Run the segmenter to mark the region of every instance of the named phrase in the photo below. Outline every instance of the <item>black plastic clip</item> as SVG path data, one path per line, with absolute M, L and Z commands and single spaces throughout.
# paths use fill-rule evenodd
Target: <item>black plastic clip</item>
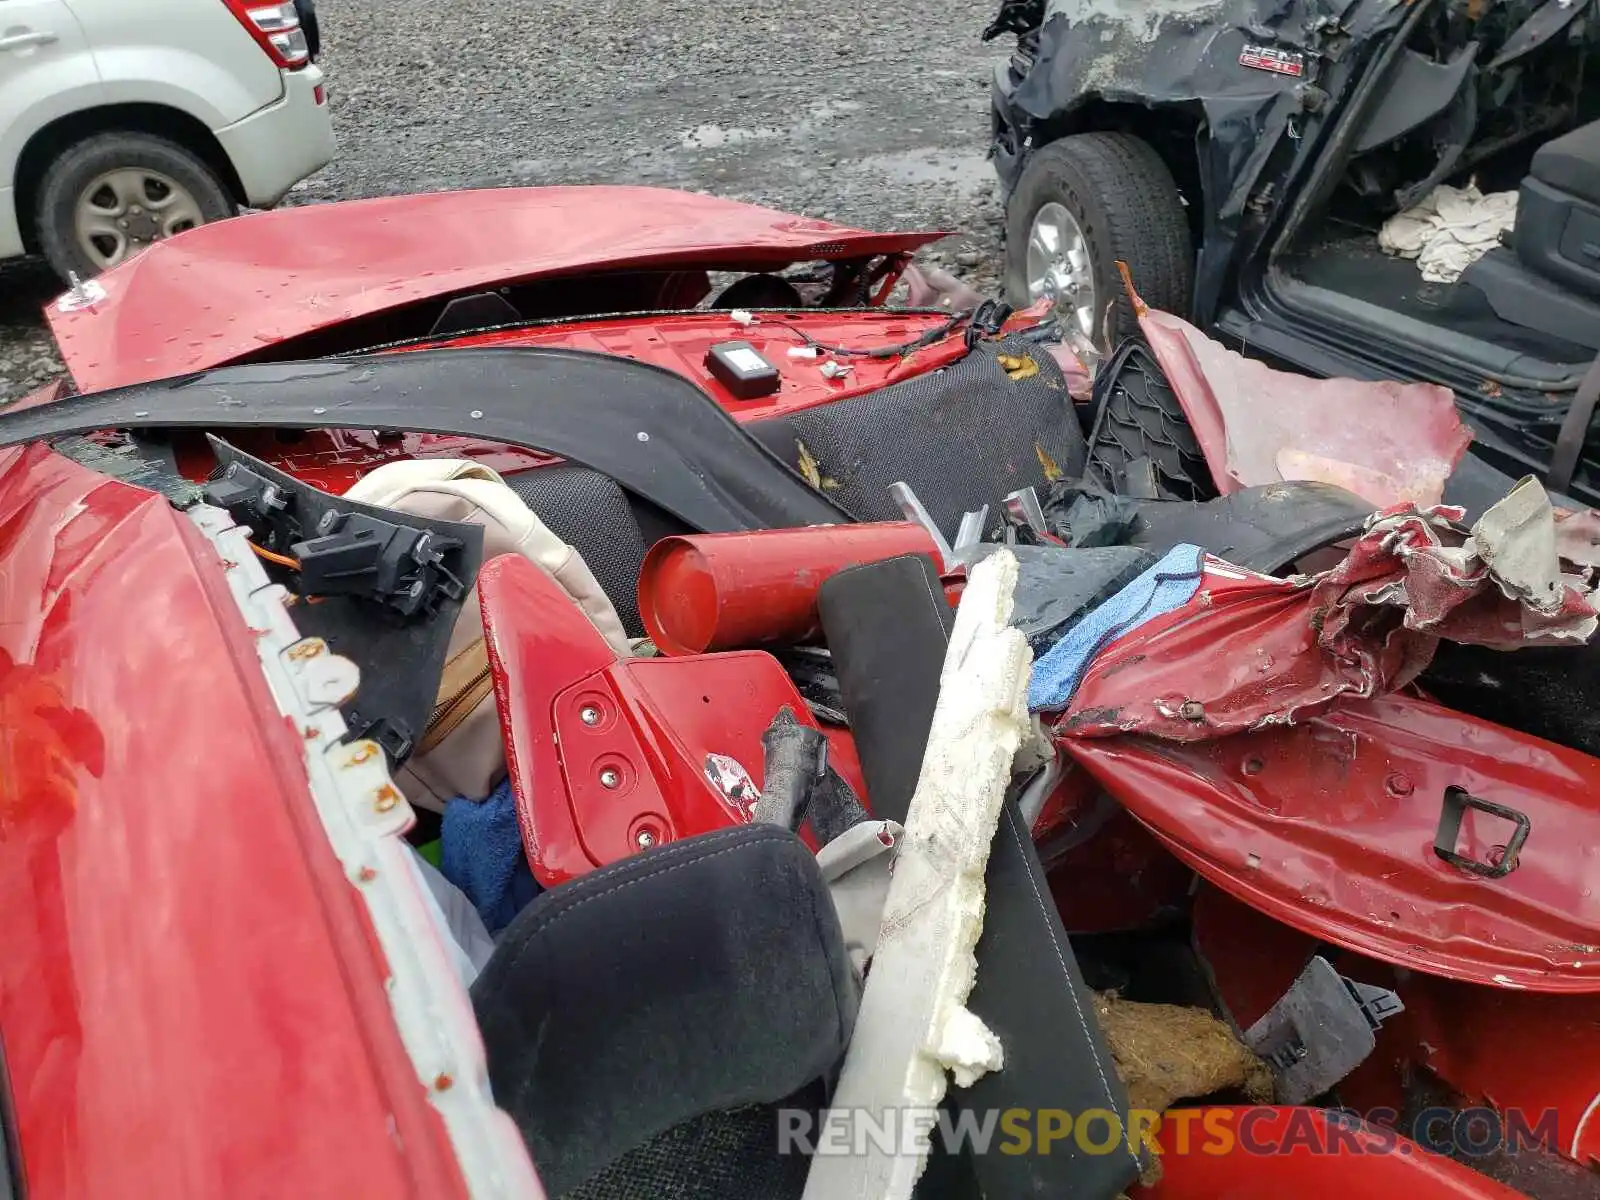
M 349 715 L 350 730 L 344 741 L 372 740 L 385 752 L 391 764 L 399 764 L 409 757 L 414 747 L 414 739 L 403 723 L 384 716 L 370 721 L 363 721 L 358 713 L 351 711 Z
M 271 481 L 239 464 L 228 464 L 221 477 L 204 484 L 203 493 L 208 503 L 225 509 L 242 523 L 253 525 L 262 522 L 271 523 L 282 518 L 288 507 L 289 499 L 279 487 Z
M 443 565 L 443 554 L 461 545 L 456 539 L 407 525 L 387 521 L 358 512 L 345 513 L 329 510 L 319 520 L 316 537 L 293 544 L 293 551 L 300 564 L 300 588 L 304 595 L 355 595 L 375 599 L 408 617 L 424 610 L 431 611 L 442 598 L 457 600 L 466 594 L 466 584 Z
M 1014 310 L 1008 303 L 994 299 L 989 299 L 982 302 L 974 311 L 968 322 L 965 334 L 965 343 L 969 349 L 980 341 L 990 339 L 998 336 L 1007 319 L 1011 316 Z
M 1272 1067 L 1277 1083 L 1277 1099 L 1280 1104 L 1299 1105 L 1331 1089 L 1354 1070 L 1376 1047 L 1376 1032 L 1383 1022 L 1405 1010 L 1402 1000 L 1392 991 L 1341 977 L 1321 955 L 1313 957 L 1279 1002 L 1244 1034 L 1245 1044 Z
M 1462 870 L 1488 878 L 1503 878 L 1517 868 L 1519 855 L 1531 830 L 1531 823 L 1526 814 L 1504 805 L 1479 798 L 1459 787 L 1446 787 L 1434 845 L 1435 853 L 1446 862 Z M 1456 848 L 1465 813 L 1470 808 L 1509 822 L 1516 827 L 1495 861 L 1485 862 L 1473 859 L 1459 853 Z

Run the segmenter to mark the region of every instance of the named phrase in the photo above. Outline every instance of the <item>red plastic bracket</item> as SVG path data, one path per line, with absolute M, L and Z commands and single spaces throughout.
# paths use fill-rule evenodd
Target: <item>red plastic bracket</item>
M 715 786 L 705 772 L 709 755 L 726 755 L 741 764 L 759 787 L 763 766 L 762 735 L 785 704 L 803 724 L 815 725 L 803 699 L 776 659 L 760 651 L 649 659 L 618 658 L 567 594 L 539 568 L 520 556 L 507 555 L 485 564 L 478 579 L 484 630 L 525 851 L 538 883 L 552 887 L 650 846 L 747 822 L 751 814 Z

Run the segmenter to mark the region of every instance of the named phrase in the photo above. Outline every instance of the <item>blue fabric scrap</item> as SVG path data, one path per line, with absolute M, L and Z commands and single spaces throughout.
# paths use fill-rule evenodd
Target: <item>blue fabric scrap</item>
M 1058 710 L 1068 705 L 1092 660 L 1106 645 L 1148 621 L 1182 607 L 1194 596 L 1202 581 L 1204 551 L 1195 545 L 1181 544 L 1170 550 L 1161 560 L 1083 618 L 1061 640 L 1035 662 L 1029 686 L 1029 711 Z
M 524 850 L 511 783 L 507 778 L 480 802 L 459 796 L 447 802 L 442 820 L 440 872 L 467 896 L 491 934 L 498 934 L 541 890 L 532 875 Z

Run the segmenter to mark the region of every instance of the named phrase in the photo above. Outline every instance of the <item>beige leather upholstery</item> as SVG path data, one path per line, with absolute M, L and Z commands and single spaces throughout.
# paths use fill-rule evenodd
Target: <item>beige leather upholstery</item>
M 384 464 L 347 491 L 347 498 L 420 516 L 483 525 L 485 532 L 484 561 L 506 553 L 521 554 L 545 571 L 577 604 L 618 655 L 628 655 L 629 647 L 619 616 L 579 553 L 555 536 L 491 468 L 465 460 L 420 460 Z M 482 800 L 506 774 L 504 748 L 490 680 L 476 587 L 468 597 L 452 635 L 448 658 L 432 722 L 400 776 L 400 784 L 411 803 L 438 811 L 454 795 Z

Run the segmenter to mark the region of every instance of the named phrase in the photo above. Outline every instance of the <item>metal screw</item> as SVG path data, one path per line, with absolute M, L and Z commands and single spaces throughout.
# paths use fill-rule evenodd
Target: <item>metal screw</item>
M 653 846 L 656 841 L 655 835 L 648 830 L 641 830 L 636 837 L 636 844 L 641 849 L 647 849 Z
M 483 415 L 482 410 L 471 410 L 470 417 L 475 420 L 482 419 Z
M 1395 773 L 1388 776 L 1385 783 L 1386 789 L 1390 794 L 1398 797 L 1411 795 L 1415 786 L 1408 777 L 1399 773 Z
M 614 768 L 608 767 L 602 770 L 599 775 L 599 780 L 603 787 L 610 789 L 616 789 L 621 783 L 621 773 Z
M 592 705 L 586 705 L 580 711 L 580 720 L 587 726 L 595 726 L 599 724 L 601 717 L 600 709 Z
M 650 441 L 650 435 L 644 431 L 639 431 L 636 439 L 642 443 Z
M 1206 715 L 1203 706 L 1199 701 L 1186 701 L 1180 706 L 1179 714 L 1183 719 L 1191 721 L 1202 721 Z

